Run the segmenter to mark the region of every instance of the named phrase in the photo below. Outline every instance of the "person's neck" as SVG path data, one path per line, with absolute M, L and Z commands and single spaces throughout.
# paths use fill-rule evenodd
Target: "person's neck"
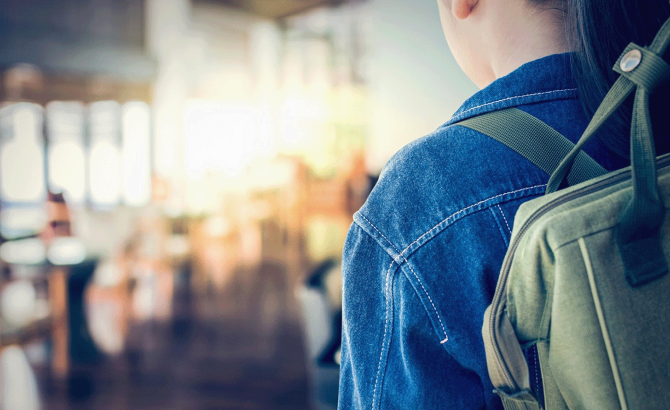
M 568 47 L 564 45 L 554 44 L 548 44 L 535 44 L 531 46 L 518 45 L 518 47 L 506 50 L 499 49 L 492 54 L 491 65 L 491 69 L 496 79 L 500 78 L 507 75 L 527 63 L 553 54 L 558 54 L 570 51 Z
M 548 13 L 544 13 L 531 16 L 523 16 L 516 22 L 511 24 L 508 22 L 497 27 L 491 33 L 492 43 L 489 51 L 490 61 L 491 82 L 512 72 L 524 64 L 554 54 L 570 52 L 564 33 L 560 29 L 554 30 L 546 30 L 551 26 L 558 26 L 554 16 Z

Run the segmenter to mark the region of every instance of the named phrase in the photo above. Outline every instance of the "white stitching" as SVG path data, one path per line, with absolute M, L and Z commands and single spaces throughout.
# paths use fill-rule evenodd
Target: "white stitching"
M 479 105 L 468 109 L 463 111 L 453 118 L 452 122 L 456 120 L 456 119 L 473 110 L 483 107 L 502 102 L 526 97 L 556 93 L 560 92 L 575 91 L 578 89 L 576 88 L 571 88 L 569 89 L 565 89 L 548 91 L 536 93 L 527 94 L 523 95 L 510 97 Z
M 371 222 L 361 213 L 359 213 L 360 216 L 378 232 L 394 249 L 396 252 L 400 252 L 399 251 L 394 245 L 384 234 L 379 231 L 375 225 Z
M 512 231 L 505 215 L 502 209 L 499 204 L 497 206 L 501 213 L 503 217 L 507 227 L 510 234 L 512 233 Z
M 428 293 L 421 280 L 413 269 L 405 257 L 404 259 L 406 264 L 410 269 L 416 278 L 419 282 L 421 286 L 429 300 L 435 312 L 439 322 L 444 334 L 445 338 L 441 343 L 447 342 L 448 338 L 448 337 L 443 323 L 434 303 L 433 303 L 432 299 Z
M 457 215 L 481 204 L 488 201 L 493 200 L 500 197 L 505 195 L 512 194 L 522 191 L 547 186 L 545 185 L 537 185 L 528 187 L 504 193 L 485 199 L 467 207 L 460 210 L 450 215 L 446 218 L 441 221 L 414 241 L 403 250 L 395 259 L 396 262 L 406 251 L 425 236 L 437 228 L 443 223 L 449 219 Z
M 373 393 L 372 409 L 374 410 L 376 399 L 376 394 L 380 373 L 384 350 L 384 342 L 386 337 L 388 326 L 389 315 L 388 314 L 389 309 L 388 302 L 389 304 L 388 286 L 391 269 L 395 261 L 392 261 L 388 269 L 386 277 L 385 286 L 386 305 L 385 312 L 385 316 L 384 333 L 382 341 L 382 347 L 380 351 L 380 355 L 377 372 Z
M 539 365 L 539 352 L 537 348 L 537 346 L 534 347 L 536 347 L 535 352 L 535 359 L 536 367 L 535 372 L 537 389 L 539 390 L 540 386 L 539 375 L 538 375 L 541 370 L 540 366 Z
M 410 269 L 418 281 L 429 300 L 434 310 L 445 337 L 439 344 L 443 344 L 448 341 L 448 337 L 446 330 L 436 307 L 420 278 L 403 255 L 408 249 L 447 220 L 465 211 L 488 201 L 493 200 L 502 196 L 526 190 L 542 187 L 547 185 L 537 185 L 503 193 L 486 199 L 485 199 L 462 209 L 452 214 L 441 221 L 410 244 L 392 261 L 388 269 L 385 286 L 388 293 L 388 280 L 390 276 L 390 271 L 393 263 L 397 263 L 401 257 Z M 373 393 L 373 400 L 372 405 L 373 410 L 376 399 L 376 392 L 380 374 L 382 360 L 383 358 L 384 346 L 380 352 L 380 358 Z M 377 229 L 375 225 L 371 222 L 361 213 L 358 214 L 369 224 L 398 252 L 398 250 L 390 240 Z M 388 326 L 388 301 L 387 304 L 385 318 L 384 333 L 382 341 L 385 340 Z M 506 223 L 507 221 L 503 213 Z

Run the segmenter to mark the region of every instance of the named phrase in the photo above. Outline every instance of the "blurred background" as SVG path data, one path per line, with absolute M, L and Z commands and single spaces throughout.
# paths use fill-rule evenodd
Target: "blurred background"
M 0 409 L 330 409 L 336 407 L 341 317 L 341 250 L 354 212 L 363 204 L 385 162 L 404 144 L 439 127 L 476 88 L 457 67 L 444 41 L 435 0 L 0 0 Z

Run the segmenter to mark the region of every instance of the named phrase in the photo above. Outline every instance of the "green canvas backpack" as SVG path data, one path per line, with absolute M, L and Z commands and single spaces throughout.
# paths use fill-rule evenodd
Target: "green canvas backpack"
M 670 23 L 668 19 L 649 48 L 630 44 L 613 67 L 620 76 L 604 99 L 579 142 L 575 145 L 538 120 L 517 109 L 504 110 L 469 119 L 459 124 L 479 131 L 503 142 L 551 174 L 546 195 L 523 204 L 516 215 L 511 242 L 499 278 L 494 298 L 485 315 L 483 333 L 490 377 L 507 410 L 557 409 L 670 409 L 670 277 L 667 263 L 670 259 L 670 173 L 670 154 L 656 158 L 649 109 L 649 93 L 670 78 L 670 67 L 661 57 L 670 43 Z M 631 167 L 608 173 L 581 151 L 582 147 L 633 91 L 635 92 L 631 132 Z M 524 352 L 535 348 L 541 374 L 531 374 Z M 540 389 L 534 382 L 541 377 Z M 557 191 L 567 182 L 570 187 Z

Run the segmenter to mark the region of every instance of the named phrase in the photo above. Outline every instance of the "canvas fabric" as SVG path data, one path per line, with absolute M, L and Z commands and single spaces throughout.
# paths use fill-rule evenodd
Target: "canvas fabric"
M 616 232 L 621 212 L 631 197 L 630 170 L 623 170 L 585 184 L 590 187 L 625 177 L 623 182 L 561 204 L 545 214 L 523 236 L 512 262 L 506 285 L 506 315 L 522 348 L 537 344 L 545 397 L 533 398 L 529 379 L 515 386 L 496 386 L 504 398 L 503 403 L 520 401 L 525 396 L 531 408 L 568 409 L 667 409 L 670 402 L 670 353 L 668 338 L 670 327 L 670 276 L 666 275 L 655 281 L 633 289 L 627 282 L 616 242 Z M 583 184 L 524 204 L 518 210 L 513 236 L 541 208 L 566 196 L 584 189 Z M 670 156 L 661 160 L 659 185 L 664 203 L 670 204 Z M 670 258 L 670 218 L 667 212 L 660 232 L 665 258 Z M 520 361 L 515 366 L 525 366 Z
M 485 314 L 483 332 L 488 369 L 493 383 L 507 410 L 570 409 L 669 409 L 670 405 L 670 279 L 667 263 L 670 259 L 670 156 L 655 157 L 648 105 L 649 95 L 657 85 L 670 78 L 670 67 L 660 58 L 670 42 L 670 19 L 662 28 L 652 46 L 642 48 L 631 43 L 614 66 L 621 76 L 604 100 L 582 138 L 560 163 L 550 178 L 545 196 L 522 204 L 516 215 L 509 249 L 502 267 L 493 301 Z M 565 183 L 581 148 L 632 92 L 635 92 L 631 136 L 632 166 L 559 190 Z M 626 72 L 621 63 L 633 49 L 639 50 L 642 58 L 638 68 Z M 528 365 L 529 351 L 533 352 L 542 372 L 530 373 Z

